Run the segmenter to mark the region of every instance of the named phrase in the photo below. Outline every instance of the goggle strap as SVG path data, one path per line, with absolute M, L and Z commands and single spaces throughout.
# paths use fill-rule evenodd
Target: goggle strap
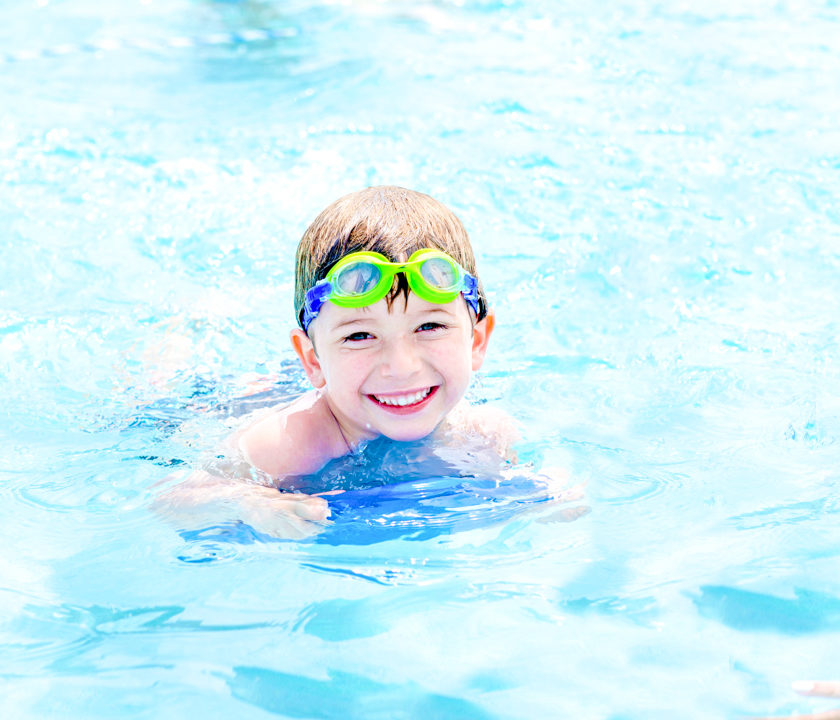
M 305 296 L 303 316 L 302 321 L 303 329 L 307 330 L 310 323 L 316 318 L 324 304 L 332 292 L 332 285 L 328 280 L 322 279 L 311 288 L 307 292 Z
M 473 310 L 478 320 L 481 320 L 480 305 L 480 300 L 478 292 L 478 285 L 477 278 L 465 272 L 463 280 L 463 288 L 461 293 L 468 304 Z

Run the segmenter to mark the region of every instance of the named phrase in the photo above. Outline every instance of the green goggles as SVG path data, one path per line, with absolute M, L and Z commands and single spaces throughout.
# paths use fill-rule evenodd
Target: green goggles
M 435 304 L 447 304 L 462 294 L 479 319 L 483 316 L 477 288 L 477 279 L 468 273 L 449 255 L 439 250 L 426 248 L 415 251 L 405 263 L 393 263 L 379 253 L 364 251 L 350 253 L 337 262 L 329 271 L 326 276 L 306 292 L 301 323 L 306 331 L 327 300 L 339 306 L 354 308 L 368 306 L 384 298 L 392 288 L 395 276 L 399 273 L 403 273 L 412 292 L 422 299 Z

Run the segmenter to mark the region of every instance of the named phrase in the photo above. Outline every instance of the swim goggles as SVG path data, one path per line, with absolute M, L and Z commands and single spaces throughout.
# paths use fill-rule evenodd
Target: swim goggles
M 337 262 L 329 271 L 326 276 L 306 292 L 302 320 L 303 329 L 307 330 L 327 300 L 341 307 L 357 308 L 373 304 L 384 298 L 392 288 L 394 277 L 399 273 L 404 273 L 411 291 L 423 300 L 438 304 L 447 304 L 461 294 L 480 320 L 482 316 L 476 278 L 468 273 L 447 254 L 439 250 L 426 248 L 415 251 L 405 263 L 392 263 L 383 255 L 375 252 L 361 251 L 350 253 Z

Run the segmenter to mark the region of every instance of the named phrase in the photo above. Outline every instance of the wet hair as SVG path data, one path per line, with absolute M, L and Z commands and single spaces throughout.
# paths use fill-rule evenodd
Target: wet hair
M 439 249 L 447 253 L 469 273 L 477 278 L 474 256 L 466 230 L 455 214 L 440 202 L 425 194 L 395 186 L 377 186 L 343 196 L 324 209 L 307 228 L 298 246 L 296 254 L 295 310 L 301 328 L 305 293 L 326 275 L 336 262 L 349 253 L 359 251 L 379 252 L 393 262 L 404 262 L 416 250 L 427 248 Z M 401 294 L 408 300 L 409 287 L 403 273 L 396 275 L 393 287 L 386 299 L 389 305 Z M 487 302 L 480 278 L 478 282 L 479 308 L 478 321 L 486 315 Z

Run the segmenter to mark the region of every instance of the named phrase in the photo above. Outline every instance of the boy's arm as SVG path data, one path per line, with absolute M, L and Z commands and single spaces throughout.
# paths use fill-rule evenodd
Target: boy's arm
M 489 405 L 471 406 L 465 400 L 452 411 L 447 419 L 447 428 L 451 431 L 473 433 L 485 437 L 501 458 L 515 466 L 518 462 L 515 445 L 521 438 L 516 422 L 507 412 L 495 406 Z M 571 486 L 571 477 L 566 469 L 558 467 L 542 467 L 538 474 L 545 487 L 547 496 L 558 503 L 581 499 L 583 495 L 583 484 Z M 563 512 L 571 519 L 588 512 L 588 508 L 571 508 Z M 510 468 L 514 473 L 519 471 L 515 468 Z
M 316 533 L 331 514 L 325 499 L 297 493 L 280 493 L 274 479 L 286 476 L 307 474 L 318 470 L 331 458 L 330 447 L 324 444 L 325 433 L 318 430 L 323 425 L 318 406 L 305 397 L 289 406 L 269 412 L 229 439 L 227 451 L 236 461 L 216 463 L 215 467 L 197 471 L 159 495 L 154 505 L 157 512 L 181 525 L 201 522 L 242 521 L 261 532 L 280 537 L 300 538 Z

